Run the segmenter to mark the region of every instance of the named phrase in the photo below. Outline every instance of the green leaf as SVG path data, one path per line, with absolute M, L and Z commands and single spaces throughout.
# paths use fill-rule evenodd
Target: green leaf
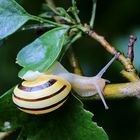
M 20 113 L 17 108 L 15 108 L 13 103 L 12 101 L 12 97 L 11 97 L 13 90 L 13 88 L 11 89 L 4 94 L 5 95 L 0 96 L 0 130 L 4 131 L 15 130 L 17 128 L 21 126 L 15 122 L 19 119 L 17 117 L 15 121 L 15 117 L 13 115 L 17 114 L 18 112 Z M 5 122 L 10 122 L 10 126 L 12 127 L 5 127 Z
M 20 28 L 23 24 L 27 22 L 30 18 L 29 14 L 17 3 L 13 0 L 0 0 L 0 40 L 12 34 Z
M 64 42 L 66 38 L 65 33 L 67 32 L 68 28 L 64 28 L 60 27 L 62 28 L 56 28 L 47 32 L 38 38 L 30 44 L 25 47 L 18 53 L 17 58 L 17 63 L 22 66 L 25 67 L 20 71 L 19 76 L 20 77 L 21 77 L 29 70 L 35 71 L 39 71 L 42 72 L 47 70 L 53 63 L 58 58 L 64 44 Z
M 93 116 L 90 112 L 83 109 L 83 105 L 82 104 L 78 99 L 71 95 L 63 106 L 58 109 L 57 110 L 47 114 L 43 115 L 33 115 L 27 114 L 18 110 L 12 102 L 12 98 L 11 97 L 12 93 L 12 89 L 11 89 L 1 97 L 0 98 L 0 129 L 3 130 L 14 130 L 17 128 L 21 128 L 21 131 L 19 135 L 18 140 L 23 140 L 23 138 L 28 138 L 28 140 L 46 140 L 44 139 L 51 140 L 93 140 L 108 140 L 108 138 L 106 134 L 102 128 L 98 127 L 96 123 L 92 122 L 92 116 Z M 11 128 L 6 129 L 4 126 L 5 122 L 9 122 L 11 127 Z

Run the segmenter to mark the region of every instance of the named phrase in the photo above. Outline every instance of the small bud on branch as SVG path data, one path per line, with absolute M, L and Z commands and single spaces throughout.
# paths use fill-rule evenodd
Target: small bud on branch
M 130 35 L 129 39 L 128 50 L 127 57 L 130 58 L 131 62 L 133 62 L 134 56 L 134 43 L 136 42 L 137 38 L 135 36 L 131 35 Z

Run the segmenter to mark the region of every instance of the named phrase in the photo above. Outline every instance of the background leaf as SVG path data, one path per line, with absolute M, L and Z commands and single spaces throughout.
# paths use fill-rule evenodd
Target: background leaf
M 20 28 L 20 27 L 30 19 L 30 17 L 26 11 L 17 3 L 13 0 L 0 0 L 0 40 L 10 35 Z
M 12 89 L 11 89 L 4 95 L 0 97 L 0 129 L 3 130 L 14 130 L 21 127 L 21 131 L 19 135 L 18 140 L 20 140 L 26 137 L 30 140 L 45 140 L 47 137 L 47 140 L 92 140 L 90 139 L 99 140 L 108 140 L 108 138 L 104 131 L 101 127 L 98 127 L 96 123 L 92 122 L 92 113 L 83 109 L 83 106 L 81 102 L 73 96 L 71 95 L 64 105 L 54 112 L 43 115 L 32 115 L 19 111 L 13 103 L 11 97 L 12 93 Z M 11 127 L 6 129 L 4 126 L 4 122 L 9 122 Z
M 41 72 L 47 70 L 58 57 L 62 49 L 65 39 L 65 33 L 67 32 L 68 28 L 56 28 L 54 29 L 49 31 L 44 34 L 38 38 L 30 44 L 25 47 L 18 53 L 17 58 L 17 63 L 22 66 L 25 67 L 20 71 L 19 76 L 20 77 L 22 77 L 28 70 L 39 71 Z

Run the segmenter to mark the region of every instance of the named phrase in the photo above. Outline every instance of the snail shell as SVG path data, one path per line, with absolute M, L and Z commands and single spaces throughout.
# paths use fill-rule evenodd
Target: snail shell
M 27 113 L 34 114 L 43 114 L 51 112 L 55 110 L 61 106 L 67 100 L 69 92 L 70 92 L 71 88 L 71 86 L 69 82 L 62 78 L 58 76 L 52 75 L 41 75 L 36 79 L 32 81 L 24 81 L 19 85 L 16 86 L 14 90 L 14 93 L 12 97 L 13 98 L 13 102 L 16 104 L 19 109 Z

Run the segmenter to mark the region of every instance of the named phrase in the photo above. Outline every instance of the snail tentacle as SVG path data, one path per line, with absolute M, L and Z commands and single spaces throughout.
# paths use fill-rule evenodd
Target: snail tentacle
M 108 68 L 112 63 L 112 61 L 113 63 L 115 59 L 119 57 L 120 53 L 118 53 L 120 52 L 116 53 L 112 59 L 106 64 L 96 76 L 101 78 Z
M 98 84 L 94 83 L 93 83 L 97 90 L 98 94 L 100 97 L 104 105 L 105 109 L 109 109 L 109 107 L 107 105 L 105 100 L 103 96 L 103 93 Z

